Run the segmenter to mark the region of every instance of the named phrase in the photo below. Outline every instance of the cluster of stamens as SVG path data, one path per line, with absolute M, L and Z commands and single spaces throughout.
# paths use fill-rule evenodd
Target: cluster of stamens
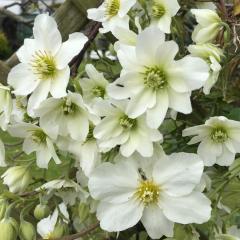
M 100 86 L 97 86 L 92 89 L 92 94 L 96 97 L 104 98 L 105 94 L 105 89 L 104 88 Z
M 124 129 L 131 129 L 135 127 L 137 122 L 137 121 L 136 119 L 132 119 L 127 116 L 124 116 L 120 118 L 119 123 Z
M 117 15 L 119 11 L 120 7 L 120 0 L 107 0 L 105 1 L 106 7 L 106 16 L 109 18 L 111 18 Z
M 65 98 L 65 101 L 64 101 L 62 106 L 64 115 L 70 115 L 75 113 L 78 107 L 77 105 L 71 102 L 72 101 L 67 98 Z
M 155 1 L 154 2 L 152 6 L 152 14 L 153 18 L 158 19 L 159 19 L 164 15 L 166 11 L 163 5 Z
M 135 194 L 136 198 L 142 202 L 145 206 L 151 204 L 157 204 L 158 200 L 159 200 L 160 192 L 160 187 L 151 180 L 147 180 L 141 180 L 140 184 L 139 185 Z
M 167 84 L 167 78 L 165 72 L 160 68 L 156 66 L 155 67 L 147 68 L 145 72 L 144 73 L 144 84 L 148 87 L 154 89 L 152 90 L 157 90 L 165 88 Z
M 32 131 L 31 137 L 34 142 L 38 144 L 42 144 L 46 142 L 46 139 L 47 135 L 41 130 L 32 130 L 31 133 Z
M 56 64 L 54 59 L 52 55 L 45 51 L 36 51 L 34 55 L 33 54 L 32 66 L 33 72 L 42 80 L 52 79 L 55 76 L 56 72 Z
M 217 143 L 222 143 L 226 141 L 228 137 L 228 135 L 225 129 L 224 129 L 220 127 L 218 128 L 216 128 L 212 130 L 211 135 L 210 135 L 212 140 Z

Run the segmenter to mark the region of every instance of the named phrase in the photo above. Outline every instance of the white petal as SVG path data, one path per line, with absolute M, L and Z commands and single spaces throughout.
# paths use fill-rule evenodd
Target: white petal
M 47 145 L 48 149 L 51 154 L 51 156 L 54 160 L 56 164 L 60 164 L 61 162 L 59 158 L 56 153 L 54 146 L 51 140 L 47 137 L 46 140 Z
M 57 64 L 57 68 L 61 69 L 65 68 L 68 64 L 73 58 L 75 56 L 82 50 L 85 44 L 88 40 L 88 39 L 84 34 L 75 32 L 69 35 L 69 39 L 65 42 L 62 45 L 60 49 L 55 57 Z
M 47 169 L 48 168 L 48 164 L 52 157 L 52 155 L 48 149 L 49 148 L 45 147 L 40 150 L 36 152 L 36 155 L 37 165 L 39 168 L 43 168 Z
M 35 115 L 34 110 L 37 109 L 44 99 L 45 100 L 47 98 L 50 88 L 50 84 L 52 83 L 48 80 L 43 80 L 45 81 L 41 81 L 37 88 L 34 91 L 30 97 L 28 101 L 27 111 L 30 116 L 34 116 Z
M 233 162 L 235 158 L 235 153 L 230 152 L 224 145 L 222 148 L 222 153 L 221 155 L 217 157 L 216 163 L 221 166 L 230 166 Z
M 171 108 L 176 111 L 179 112 L 186 114 L 188 114 L 192 112 L 192 108 L 190 98 L 191 94 L 189 92 L 183 93 L 181 93 L 177 92 L 170 88 L 168 88 L 169 104 L 169 108 Z
M 150 128 L 155 128 L 155 129 L 159 127 L 163 121 L 166 115 L 168 108 L 169 104 L 169 100 L 168 96 L 167 91 L 163 90 L 157 92 L 156 101 L 156 105 L 152 108 L 147 110 L 147 123 Z
M 121 0 L 120 8 L 118 14 L 120 17 L 124 17 L 133 6 L 136 2 L 136 0 Z
M 171 15 L 169 13 L 165 13 L 156 23 L 159 29 L 165 33 L 170 33 L 171 21 L 172 23 Z
M 209 76 L 209 66 L 203 59 L 196 57 L 187 56 L 175 62 L 175 64 L 174 68 L 172 68 L 170 72 L 170 69 L 169 71 L 171 75 L 171 78 L 176 78 L 176 79 L 180 78 L 184 80 L 188 85 L 190 89 L 191 90 L 195 90 L 200 88 L 204 85 L 207 80 Z
M 68 66 L 61 70 L 58 70 L 57 75 L 54 79 L 52 79 L 51 83 L 51 87 L 50 91 L 52 96 L 56 98 L 60 98 L 66 96 L 66 89 L 69 81 L 70 73 L 70 69 Z
M 164 68 L 164 67 L 169 68 L 169 64 L 171 64 L 174 60 L 174 59 L 177 54 L 179 50 L 179 48 L 176 42 L 172 41 L 165 41 L 167 42 L 163 42 L 158 48 L 155 54 L 156 62 L 159 65 Z
M 108 95 L 114 99 L 115 99 L 119 100 L 128 98 L 138 93 L 143 90 L 144 86 L 143 80 L 142 76 L 138 73 L 132 72 L 133 73 L 128 73 L 122 76 L 114 82 L 108 86 L 107 91 L 108 91 Z
M 9 126 L 8 131 L 12 136 L 21 138 L 25 138 L 30 135 L 30 131 L 35 130 L 39 130 L 40 128 L 35 125 L 28 123 L 19 123 L 21 124 L 11 125 Z
M 164 196 L 161 201 L 161 207 L 162 205 L 164 215 L 170 220 L 178 223 L 185 224 L 194 223 L 201 224 L 208 221 L 210 219 L 211 215 L 211 204 L 210 200 L 201 193 L 196 192 L 192 192 L 192 193 L 186 196 L 180 197 L 174 197 Z
M 162 211 L 159 207 L 154 205 L 150 205 L 144 209 L 143 215 L 141 219 L 141 221 L 143 224 L 149 236 L 153 239 L 159 239 L 164 235 L 168 237 L 173 237 L 173 233 L 174 223 L 168 220 L 164 215 Z
M 31 70 L 30 70 L 28 65 L 21 63 L 12 68 L 8 76 L 8 84 L 12 86 L 13 87 L 15 91 L 13 91 L 14 94 L 19 95 L 25 96 L 29 94 L 35 90 L 39 83 L 39 82 L 34 75 Z
M 100 162 L 101 156 L 102 155 L 98 152 L 98 148 L 95 140 L 91 141 L 88 141 L 84 144 L 81 147 L 80 161 L 80 165 L 83 170 L 84 173 L 88 178 L 92 172 L 96 167 L 96 165 Z
M 40 45 L 42 49 L 42 50 L 46 50 L 52 53 L 52 55 L 56 55 L 55 54 L 59 49 L 61 45 L 62 41 L 61 35 L 57 27 L 57 24 L 53 17 L 51 17 L 47 14 L 41 14 L 36 17 L 34 22 L 33 33 L 34 37 Z
M 153 177 L 156 182 L 161 186 L 168 195 L 175 196 L 180 196 L 188 194 L 192 192 L 192 191 L 200 181 L 203 171 L 203 163 L 197 154 L 185 153 L 173 153 L 168 158 L 160 159 L 156 164 L 153 171 Z
M 164 41 L 165 40 L 165 36 L 163 32 L 161 32 L 158 28 L 154 27 L 147 27 L 143 32 L 138 35 L 137 40 L 136 52 L 138 59 L 142 64 L 143 65 L 154 65 L 155 63 L 155 59 L 154 59 L 158 48 Z
M 24 41 L 24 45 L 18 49 L 18 51 L 16 53 L 20 62 L 22 63 L 29 64 L 33 57 L 33 54 L 38 50 L 39 50 L 38 42 L 34 39 L 25 39 Z
M 139 135 L 136 131 L 132 131 L 129 135 L 129 137 L 127 141 L 123 144 L 121 145 L 120 150 L 121 154 L 126 157 L 130 157 L 136 150 L 140 140 Z
M 101 202 L 97 210 L 97 217 L 100 221 L 100 225 L 102 229 L 110 232 L 117 231 L 122 231 L 134 226 L 138 223 L 142 216 L 143 209 L 144 207 L 135 201 L 131 200 L 130 201 L 119 204 L 113 204 L 106 202 Z
M 206 138 L 199 144 L 197 152 L 204 162 L 204 165 L 207 166 L 212 166 L 215 162 L 216 164 L 216 157 L 221 155 L 222 151 L 222 144 L 216 144 L 212 141 L 210 139 Z
M 105 7 L 105 2 L 100 6 L 98 7 L 100 8 L 92 8 L 87 10 L 88 16 L 88 18 L 99 22 L 103 22 L 106 18 Z
M 31 139 L 33 138 L 25 138 L 24 142 L 23 143 L 23 148 L 22 146 L 23 151 L 27 154 L 29 154 L 39 149 L 39 148 L 36 143 Z
M 131 161 L 123 161 L 117 164 L 119 165 L 115 165 L 108 163 L 104 163 L 98 167 L 93 172 L 90 177 L 88 186 L 91 194 L 93 198 L 113 203 L 122 203 L 126 201 L 132 197 L 138 184 L 138 173 L 136 168 Z
M 86 113 L 79 113 L 78 115 L 70 117 L 67 120 L 67 127 L 69 132 L 72 139 L 81 141 L 79 140 L 85 141 L 89 131 L 89 122 Z
M 141 115 L 146 112 L 147 109 L 152 107 L 155 105 L 156 101 L 156 91 L 154 91 L 151 89 L 149 89 L 145 88 L 144 90 L 139 93 L 135 96 L 130 99 L 132 100 L 130 100 L 126 110 L 127 115 L 131 118 L 135 118 Z

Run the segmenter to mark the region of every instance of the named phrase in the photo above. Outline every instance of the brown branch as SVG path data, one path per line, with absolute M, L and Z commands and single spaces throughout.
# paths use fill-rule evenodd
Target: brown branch
M 74 240 L 84 236 L 88 234 L 99 227 L 99 223 L 100 222 L 96 223 L 90 226 L 86 229 L 78 233 L 70 235 L 55 239 L 56 240 Z M 38 240 L 42 240 L 44 239 L 40 239 Z
M 77 74 L 78 68 L 84 57 L 84 55 L 87 50 L 91 44 L 91 43 L 96 37 L 99 31 L 99 28 L 102 26 L 101 23 L 92 21 L 92 22 L 89 23 L 85 32 L 85 34 L 88 38 L 88 40 L 81 52 L 70 62 L 71 70 L 71 74 L 74 78 Z
M 17 15 L 10 11 L 2 7 L 0 9 L 0 14 L 7 16 L 15 20 L 15 21 L 29 25 L 31 25 L 32 20 L 26 19 L 24 17 Z

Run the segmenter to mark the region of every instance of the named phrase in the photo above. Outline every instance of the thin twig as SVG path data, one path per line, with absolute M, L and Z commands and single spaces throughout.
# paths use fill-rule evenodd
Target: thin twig
M 87 29 L 85 32 L 85 33 L 88 38 L 88 40 L 85 45 L 81 52 L 70 62 L 71 70 L 71 74 L 74 78 L 77 74 L 77 71 L 80 64 L 83 59 L 85 53 L 91 44 L 91 43 L 96 37 L 99 31 L 100 26 L 101 28 L 101 23 L 93 21 L 91 21 L 88 25 Z
M 99 227 L 99 223 L 100 222 L 96 223 L 90 226 L 86 229 L 78 233 L 70 235 L 55 239 L 56 240 L 74 240 L 84 236 L 88 234 Z M 43 240 L 42 238 L 41 240 Z
M 23 23 L 27 25 L 31 25 L 32 20 L 26 19 L 24 17 L 17 15 L 10 11 L 2 7 L 0 9 L 0 14 L 7 16 L 13 19 L 18 22 Z

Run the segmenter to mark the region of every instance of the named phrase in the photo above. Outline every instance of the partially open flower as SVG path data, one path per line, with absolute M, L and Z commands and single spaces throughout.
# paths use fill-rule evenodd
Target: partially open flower
M 28 186 L 31 182 L 32 181 L 32 177 L 30 171 L 29 166 L 14 166 L 16 167 L 11 167 L 0 177 L 3 178 L 3 183 L 7 185 L 9 187 L 9 191 L 13 193 L 21 193 L 25 191 Z
M 197 43 L 204 43 L 213 42 L 216 38 L 220 31 L 223 27 L 221 18 L 218 15 L 215 11 L 208 9 L 192 9 L 191 11 L 195 16 L 198 23 L 198 24 L 195 28 L 193 33 L 192 36 L 193 41 Z

